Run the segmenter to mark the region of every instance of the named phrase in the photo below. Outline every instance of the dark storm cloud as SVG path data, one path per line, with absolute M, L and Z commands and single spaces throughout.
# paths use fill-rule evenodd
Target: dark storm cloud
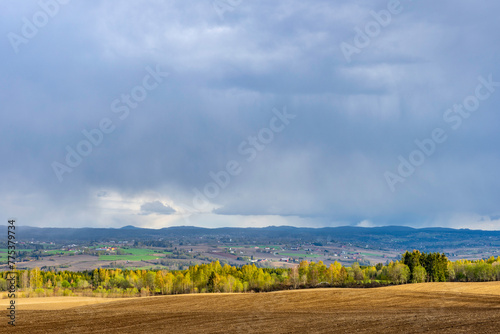
M 146 1 L 128 4 L 108 1 L 62 3 L 46 0 L 41 3 L 59 3 L 57 12 L 37 28 L 37 34 L 13 48 L 12 33 L 23 36 L 23 24 L 41 15 L 41 5 L 12 2 L 2 13 L 0 67 L 1 134 L 0 207 L 5 217 L 17 215 L 27 225 L 117 225 L 156 226 L 189 223 L 188 215 L 213 213 L 234 216 L 234 225 L 243 224 L 244 216 L 280 217 L 293 224 L 301 224 L 294 217 L 302 217 L 305 225 L 348 223 L 398 224 L 498 228 L 499 169 L 498 140 L 500 86 L 455 130 L 442 118 L 446 111 L 473 94 L 480 76 L 500 81 L 497 63 L 500 47 L 496 14 L 500 4 L 462 1 L 400 1 L 401 9 L 348 63 L 340 46 L 345 42 L 355 46 L 356 31 L 374 22 L 374 14 L 387 9 L 391 1 L 359 1 L 336 3 L 329 1 L 244 1 L 220 16 L 210 2 Z M 448 136 L 415 172 L 391 191 L 383 174 L 387 172 L 397 173 L 400 155 L 407 160 L 416 147 L 415 140 L 426 140 L 435 128 L 443 128 Z M 250 140 L 269 129 L 274 107 L 297 116 L 279 132 L 250 160 Z M 97 128 L 103 135 L 94 137 L 93 151 L 73 167 L 67 165 L 68 147 L 74 151 Z M 154 78 L 144 79 L 156 69 L 167 73 L 142 101 L 123 102 L 125 98 L 154 83 Z M 170 203 L 169 221 L 152 220 L 154 215 L 140 215 L 161 203 Z M 225 175 L 230 161 L 238 162 L 242 172 L 217 181 L 210 175 Z M 60 183 L 54 169 L 53 162 L 67 166 Z M 207 196 L 204 190 L 210 182 L 219 187 L 216 196 Z M 104 133 L 100 123 L 109 118 L 114 130 Z M 206 206 L 198 206 L 195 189 L 201 191 Z
M 164 215 L 168 215 L 173 213 L 176 211 L 167 205 L 165 205 L 159 201 L 155 201 L 153 202 L 148 202 L 141 205 L 141 213 L 147 215 L 153 213 Z

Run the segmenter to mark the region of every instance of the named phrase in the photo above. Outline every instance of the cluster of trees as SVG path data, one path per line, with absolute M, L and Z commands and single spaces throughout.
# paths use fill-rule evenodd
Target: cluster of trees
M 492 256 L 486 260 L 459 260 L 454 262 L 448 261 L 447 257 L 443 254 L 435 253 L 424 253 L 414 250 L 411 254 L 409 251 L 402 255 L 402 263 L 408 266 L 410 273 L 409 281 L 413 283 L 428 282 L 441 282 L 450 281 L 473 282 L 496 281 L 500 281 L 500 255 L 496 259 Z
M 284 269 L 258 268 L 254 265 L 246 265 L 242 267 L 237 267 L 226 264 L 222 266 L 219 261 L 207 264 L 195 265 L 186 270 L 169 271 L 165 270 L 144 270 L 96 269 L 92 271 L 75 272 L 67 271 L 42 271 L 37 268 L 29 270 L 17 270 L 17 284 L 21 296 L 44 296 L 77 294 L 110 297 L 143 295 L 218 292 L 268 291 L 281 288 L 286 282 L 288 270 Z M 1 272 L 0 277 L 0 290 L 5 291 L 7 287 L 7 272 Z
M 427 282 L 444 282 L 449 280 L 448 264 L 450 263 L 445 255 L 446 254 L 432 253 L 421 253 L 419 250 L 415 250 L 411 253 L 407 251 L 402 256 L 402 263 L 408 266 L 410 273 L 409 278 L 410 282 L 416 283 Z
M 87 295 L 92 296 L 110 297 L 164 294 L 265 291 L 325 286 L 344 286 L 382 284 L 402 284 L 412 282 L 451 281 L 483 281 L 500 280 L 500 257 L 486 260 L 449 262 L 444 254 L 414 251 L 403 254 L 400 261 L 391 262 L 386 265 L 364 266 L 355 263 L 350 267 L 345 267 L 336 262 L 328 266 L 320 261 L 316 263 L 304 261 L 294 268 L 286 269 L 259 268 L 253 264 L 239 267 L 226 264 L 222 266 L 218 261 L 206 264 L 192 266 L 185 270 L 144 270 L 96 269 L 92 271 L 75 272 L 67 271 L 42 271 L 37 268 L 17 271 L 17 284 L 21 296 Z M 0 272 L 0 290 L 7 291 L 7 272 Z
M 448 269 L 449 279 L 453 281 L 469 282 L 488 281 L 500 281 L 500 255 L 496 260 L 493 256 L 486 260 L 476 260 L 478 261 L 462 260 L 457 261 L 448 264 Z

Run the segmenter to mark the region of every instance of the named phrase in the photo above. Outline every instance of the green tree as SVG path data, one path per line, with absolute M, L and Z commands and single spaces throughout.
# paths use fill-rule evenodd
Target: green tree
M 425 268 L 420 265 L 417 266 L 413 268 L 413 272 L 411 280 L 412 283 L 421 283 L 426 281 L 427 273 L 425 269 Z
M 217 274 L 213 271 L 212 271 L 209 277 L 207 285 L 207 292 L 211 293 L 216 292 L 216 288 L 218 283 L 217 280 Z

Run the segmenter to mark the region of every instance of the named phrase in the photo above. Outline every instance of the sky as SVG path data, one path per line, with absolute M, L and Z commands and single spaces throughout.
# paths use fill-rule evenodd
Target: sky
M 46 0 L 34 1 L 4 0 L 0 12 L 0 219 L 16 218 L 17 224 L 44 227 L 121 227 L 127 225 L 154 228 L 182 225 L 209 227 L 261 227 L 273 225 L 316 227 L 349 225 L 367 227 L 393 225 L 500 230 L 500 66 L 500 2 L 380 0 L 361 1 L 299 0 L 109 1 Z

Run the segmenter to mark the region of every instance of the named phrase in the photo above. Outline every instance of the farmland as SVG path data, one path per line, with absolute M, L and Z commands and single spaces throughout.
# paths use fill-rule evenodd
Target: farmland
M 317 258 L 321 256 L 318 254 L 313 254 L 295 253 L 277 253 L 281 256 L 295 257 L 300 259 L 303 258 Z
M 165 257 L 164 253 L 158 253 L 154 250 L 150 249 L 131 248 L 127 249 L 122 249 L 121 251 L 128 254 L 118 255 L 100 255 L 99 258 L 100 261 L 148 261 L 155 260 L 161 257 Z
M 159 258 L 161 256 L 149 255 L 102 255 L 98 257 L 100 261 L 142 261 L 155 260 Z
M 4 248 L 0 249 L 0 264 L 6 264 L 8 260 L 8 249 L 2 249 Z M 19 250 L 18 249 L 17 254 L 24 253 L 28 253 L 32 251 L 31 249 L 22 249 L 24 250 Z
M 228 294 L 195 294 L 112 300 L 76 297 L 21 299 L 19 303 L 16 332 L 44 333 L 48 332 L 71 333 L 91 332 L 102 333 L 135 333 L 139 332 L 158 333 L 237 333 L 241 332 L 254 333 L 437 333 L 497 333 L 500 326 L 500 282 L 487 283 L 425 283 L 369 289 L 319 289 L 284 291 L 268 293 Z M 7 300 L 0 300 L 0 308 L 6 306 Z M 64 310 L 58 313 L 54 317 L 54 310 Z

